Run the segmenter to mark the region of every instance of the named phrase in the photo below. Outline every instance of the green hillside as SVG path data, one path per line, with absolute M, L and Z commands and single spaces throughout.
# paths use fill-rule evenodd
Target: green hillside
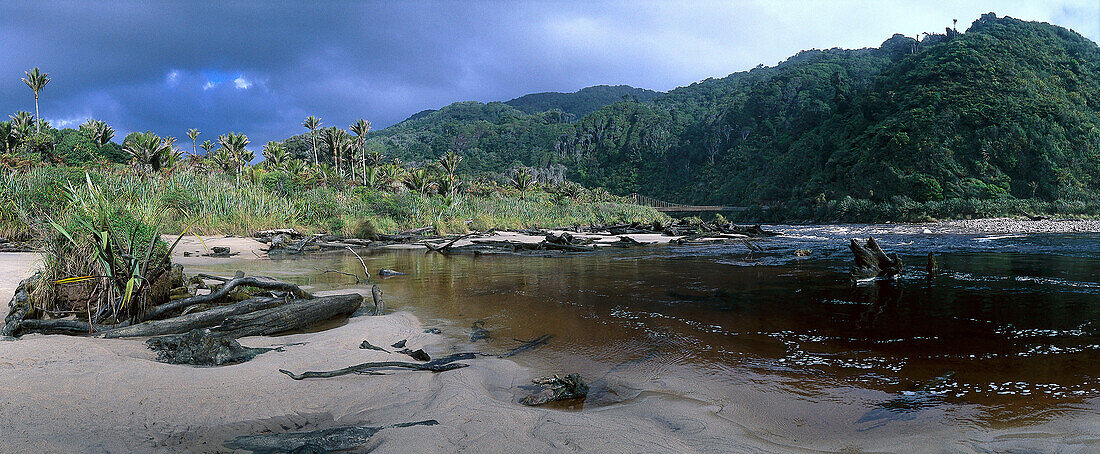
M 601 85 L 584 88 L 574 93 L 544 92 L 526 95 L 504 102 L 526 113 L 531 114 L 557 109 L 572 115 L 577 119 L 603 107 L 626 99 L 643 102 L 648 101 L 658 96 L 661 93 L 650 90 L 623 85 L 610 86 L 606 85 Z
M 540 93 L 501 103 L 462 102 L 418 114 L 399 124 L 371 134 L 370 148 L 407 162 L 428 161 L 452 150 L 466 157 L 465 173 L 497 175 L 518 166 L 561 170 L 571 180 L 619 194 L 639 193 L 679 203 L 770 206 L 783 208 L 772 217 L 832 219 L 857 218 L 877 209 L 879 218 L 1002 214 L 1092 202 L 1100 192 L 1100 49 L 1075 32 L 1050 24 L 999 18 L 990 12 L 974 22 L 967 31 L 924 35 L 920 40 L 896 34 L 877 48 L 806 50 L 773 67 L 761 67 L 659 93 L 628 87 L 592 87 L 570 94 Z
M 1072 201 L 1092 200 L 1100 189 L 1100 78 L 1100 53 L 1096 44 L 1065 28 L 986 14 L 966 32 L 927 36 L 919 42 L 896 34 L 879 49 L 806 51 L 773 68 L 762 68 L 674 90 L 644 106 L 611 105 L 580 121 L 572 146 L 577 149 L 577 176 L 585 184 L 606 186 L 614 192 L 636 191 L 685 202 L 734 204 L 820 204 L 850 198 L 898 204 L 941 201 L 946 199 L 983 200 L 1030 199 Z

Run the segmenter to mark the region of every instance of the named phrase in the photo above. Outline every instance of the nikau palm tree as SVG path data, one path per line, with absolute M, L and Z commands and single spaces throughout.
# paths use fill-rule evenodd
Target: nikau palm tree
M 437 159 L 439 166 L 444 172 L 439 181 L 439 187 L 441 195 L 451 196 L 458 192 L 460 185 L 455 173 L 463 158 L 459 155 L 453 152 L 449 152 Z
M 351 140 L 347 132 L 336 127 L 330 127 L 325 130 L 324 143 L 329 147 L 333 156 L 334 172 L 338 177 L 340 174 L 340 154 L 345 149 L 346 144 Z
M 138 134 L 123 144 L 123 148 L 131 157 L 131 162 L 139 172 L 144 175 L 150 170 L 156 172 L 160 170 L 164 161 L 168 160 L 167 155 L 171 153 L 173 148 L 174 138 L 163 139 L 151 132 L 147 132 Z
M 115 132 L 106 122 L 93 119 L 90 119 L 80 126 L 79 131 L 95 143 L 100 150 L 114 137 Z
M 353 134 L 355 134 L 357 138 L 356 142 L 358 149 L 358 153 L 361 159 L 363 174 L 363 184 L 367 186 L 367 153 L 365 149 L 365 137 L 371 128 L 371 122 L 360 118 L 356 123 L 352 124 L 349 128 Z
M 44 73 L 40 72 L 39 68 L 36 67 L 29 71 L 25 71 L 26 77 L 21 80 L 30 87 L 34 94 L 35 104 L 35 118 L 40 118 L 39 113 L 39 92 L 52 80 L 48 77 L 48 73 Z M 36 125 L 36 133 L 40 133 L 40 125 Z
M 30 129 L 35 123 L 35 117 L 28 112 L 21 111 L 9 116 L 13 130 L 13 134 L 17 142 L 30 135 Z
M 214 142 L 213 144 L 210 140 L 206 140 L 199 146 L 208 154 L 214 147 Z
M 285 164 L 289 157 L 289 155 L 286 149 L 281 142 L 273 141 L 269 141 L 264 147 L 261 153 L 268 167 L 273 170 L 280 168 Z
M 197 155 L 197 138 L 201 132 L 197 128 L 193 128 L 188 130 L 187 135 L 193 142 L 193 153 Z
M 521 199 L 524 199 L 527 191 L 531 189 L 535 184 L 535 178 L 531 169 L 526 167 L 521 167 L 514 170 L 514 174 L 511 180 L 512 185 L 516 188 L 521 191 Z
M 5 153 L 10 153 L 10 152 L 14 142 L 14 129 L 11 122 L 0 122 L 0 145 L 2 145 Z
M 247 151 L 245 148 L 251 141 L 243 134 L 231 132 L 230 133 L 219 136 L 218 141 L 228 158 L 234 165 L 235 169 L 236 182 L 239 186 L 240 180 L 240 174 L 246 161 L 252 159 L 247 155 L 251 154 L 254 157 L 253 153 Z
M 321 126 L 321 120 L 314 116 L 308 116 L 303 123 L 304 127 L 310 130 L 310 133 L 313 147 L 314 163 L 315 165 L 319 164 L 318 154 L 316 140 L 316 130 Z

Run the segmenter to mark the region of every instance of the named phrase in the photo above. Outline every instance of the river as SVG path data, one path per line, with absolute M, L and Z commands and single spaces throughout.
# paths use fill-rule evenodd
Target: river
M 991 449 L 1014 447 L 1094 449 L 1099 446 L 1100 407 L 1100 234 L 975 235 L 971 234 L 898 234 L 888 226 L 778 226 L 781 236 L 753 241 L 761 250 L 753 251 L 743 243 L 696 246 L 665 245 L 546 257 L 503 255 L 444 255 L 416 250 L 375 250 L 362 256 L 373 274 L 383 267 L 405 272 L 407 276 L 373 277 L 384 292 L 389 309 L 413 312 L 425 326 L 438 328 L 456 350 L 504 353 L 526 341 L 550 333 L 549 344 L 509 358 L 542 374 L 579 372 L 593 388 L 582 406 L 562 407 L 561 411 L 592 411 L 606 406 L 629 405 L 641 395 L 674 395 L 721 407 L 719 414 L 756 437 L 791 449 L 865 444 L 906 435 L 909 441 L 926 439 L 928 450 Z M 309 285 L 315 290 L 366 289 L 351 277 L 326 270 L 361 273 L 363 265 L 350 252 L 205 266 L 201 270 L 228 274 L 237 269 Z M 846 275 L 852 259 L 846 241 L 873 233 L 887 252 L 897 252 L 908 266 L 898 280 L 854 286 Z M 924 270 L 928 252 L 934 252 L 941 269 L 931 276 Z M 490 339 L 471 340 L 474 324 L 489 331 Z

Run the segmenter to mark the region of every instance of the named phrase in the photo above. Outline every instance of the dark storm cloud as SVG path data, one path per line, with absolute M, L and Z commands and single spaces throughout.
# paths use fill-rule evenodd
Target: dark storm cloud
M 3 2 L 0 11 L 0 113 L 34 109 L 30 93 L 20 80 L 23 70 L 38 65 L 55 80 L 42 92 L 42 115 L 58 126 L 75 125 L 90 117 L 106 120 L 122 132 L 145 130 L 182 137 L 188 128 L 197 127 L 210 139 L 220 132 L 240 131 L 250 135 L 256 144 L 305 131 L 299 124 L 306 115 L 319 115 L 327 124 L 345 126 L 362 116 L 382 128 L 416 112 L 461 100 L 502 100 L 536 91 L 572 91 L 589 85 L 622 83 L 662 90 L 780 60 L 804 48 L 875 46 L 895 31 L 909 34 L 939 30 L 952 18 L 960 18 L 960 27 L 987 11 L 1067 25 L 1095 40 L 1099 34 L 1095 3 L 1087 1 L 1040 5 L 1027 2 L 922 2 L 918 9 L 905 2 L 838 2 L 823 8 L 817 2 L 552 3 L 266 2 Z

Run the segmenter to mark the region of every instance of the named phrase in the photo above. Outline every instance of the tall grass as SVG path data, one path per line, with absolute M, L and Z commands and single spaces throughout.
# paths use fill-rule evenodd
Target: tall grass
M 270 190 L 246 177 L 238 184 L 226 175 L 183 171 L 168 175 L 140 176 L 119 167 L 90 170 L 60 166 L 42 166 L 23 171 L 0 170 L 0 235 L 12 238 L 30 238 L 45 218 L 62 212 L 71 203 L 65 189 L 71 185 L 83 185 L 86 170 L 93 183 L 106 191 L 114 209 L 147 219 L 156 212 L 163 233 L 180 233 L 190 223 L 192 233 L 246 235 L 259 230 L 274 228 L 295 228 L 310 232 L 355 233 L 368 222 L 372 231 L 387 233 L 428 226 L 434 227 L 441 233 L 457 233 L 472 230 L 565 226 L 607 223 L 664 221 L 668 217 L 650 208 L 628 204 L 617 198 L 597 191 L 586 192 L 575 199 L 538 191 L 520 195 L 501 191 L 484 194 L 460 194 L 449 197 L 408 192 L 388 192 L 368 190 L 360 187 L 335 189 L 317 185 L 287 193 Z

